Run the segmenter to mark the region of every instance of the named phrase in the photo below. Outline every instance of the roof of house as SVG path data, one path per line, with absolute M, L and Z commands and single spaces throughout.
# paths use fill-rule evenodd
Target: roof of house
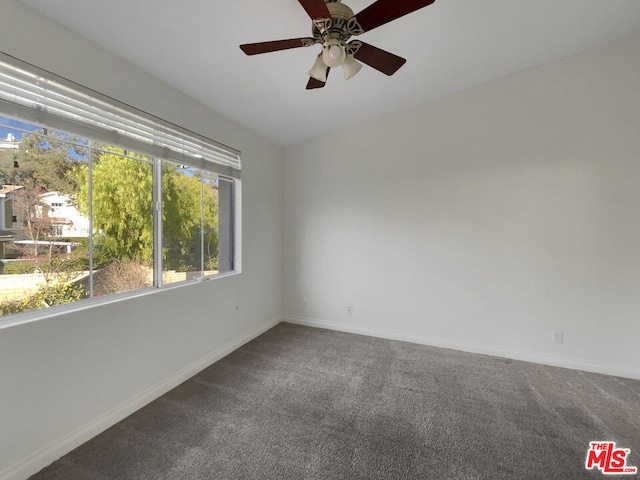
M 22 186 L 6 185 L 2 185 L 0 188 L 0 194 L 5 194 L 10 193 L 17 190 L 25 188 Z

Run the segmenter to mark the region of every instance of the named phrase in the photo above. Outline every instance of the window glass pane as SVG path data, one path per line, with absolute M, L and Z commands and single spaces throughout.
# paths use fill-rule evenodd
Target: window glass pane
M 89 219 L 80 212 L 76 201 L 84 180 L 76 174 L 87 165 L 88 153 L 86 142 L 67 134 L 0 117 L 0 244 L 0 310 L 3 315 L 42 308 L 75 301 L 88 296 L 87 284 L 89 260 L 88 238 L 89 232 Z
M 218 176 L 212 172 L 202 171 L 203 193 L 203 234 L 202 239 L 203 265 L 204 275 L 213 275 L 218 273 L 218 208 L 219 204 L 218 199 Z
M 200 277 L 202 273 L 202 237 L 201 233 L 203 220 L 202 211 L 202 171 L 196 168 L 164 161 L 162 165 L 162 204 L 163 274 L 163 283 L 170 283 Z
M 88 199 L 91 198 L 93 230 L 93 295 L 96 296 L 133 290 L 153 285 L 153 254 L 154 250 L 153 231 L 153 171 L 150 159 L 141 155 L 120 149 L 118 153 L 114 147 L 105 148 L 101 145 L 95 145 L 92 149 L 92 160 L 91 171 L 87 170 L 86 174 L 91 176 L 91 189 L 81 192 L 83 210 L 88 211 Z
M 234 191 L 234 180 L 219 176 L 217 183 L 218 201 L 218 271 L 221 273 L 233 271 L 234 267 L 233 261 L 234 257 Z

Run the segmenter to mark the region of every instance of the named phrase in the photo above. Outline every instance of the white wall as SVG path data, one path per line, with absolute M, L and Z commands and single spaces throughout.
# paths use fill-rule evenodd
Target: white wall
M 296 322 L 640 378 L 640 65 L 640 37 L 518 74 L 406 111 L 368 122 L 285 150 L 285 228 L 284 305 L 285 319 Z M 556 329 L 564 332 L 564 344 L 551 344 L 551 333 Z M 353 316 L 346 315 L 346 305 L 353 305 Z
M 20 479 L 37 470 L 63 453 L 189 376 L 253 336 L 281 320 L 282 293 L 279 280 L 282 276 L 282 150 L 102 49 L 80 38 L 14 0 L 0 0 L 0 50 L 32 63 L 238 149 L 243 153 L 243 214 L 242 274 L 214 280 L 193 286 L 169 290 L 0 330 L 0 479 Z

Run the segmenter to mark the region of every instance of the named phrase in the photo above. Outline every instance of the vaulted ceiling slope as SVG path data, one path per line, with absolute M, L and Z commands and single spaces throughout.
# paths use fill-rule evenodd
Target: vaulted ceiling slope
M 26 4 L 127 60 L 208 106 L 282 146 L 290 145 L 394 111 L 408 108 L 507 75 L 635 36 L 640 35 L 640 1 L 636 0 L 437 0 L 434 4 L 364 34 L 359 39 L 405 58 L 408 62 L 390 78 L 367 66 L 348 82 L 336 71 L 325 88 L 305 91 L 309 70 L 321 48 L 316 46 L 252 56 L 245 56 L 238 46 L 244 43 L 310 36 L 312 22 L 297 0 L 192 0 L 185 2 L 162 0 L 21 0 Z M 357 13 L 371 4 L 373 0 L 344 0 Z

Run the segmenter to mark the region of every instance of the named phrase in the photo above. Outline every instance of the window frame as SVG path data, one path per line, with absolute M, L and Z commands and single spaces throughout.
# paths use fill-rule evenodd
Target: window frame
M 0 317 L 0 329 L 20 324 L 152 294 L 168 289 L 181 288 L 203 282 L 240 274 L 242 270 L 241 254 L 242 224 L 242 189 L 240 151 L 232 148 L 150 114 L 22 61 L 0 51 L 0 67 L 9 65 L 29 74 L 40 81 L 47 81 L 87 100 L 111 109 L 130 123 L 139 120 L 145 122 L 144 128 L 158 128 L 158 136 L 150 135 L 151 141 L 142 142 L 137 138 L 128 136 L 126 131 L 121 132 L 116 129 L 122 127 L 122 122 L 112 131 L 62 117 L 49 114 L 46 103 L 27 106 L 11 101 L 3 91 L 1 82 L 7 78 L 0 69 L 0 115 L 38 126 L 78 136 L 114 147 L 134 150 L 152 157 L 153 220 L 153 285 L 137 289 L 95 297 L 92 290 L 88 298 L 43 309 L 35 309 Z M 229 205 L 230 239 L 232 270 L 208 275 L 202 269 L 196 278 L 167 283 L 163 283 L 162 192 L 162 163 L 167 160 L 177 162 L 210 172 L 225 180 L 232 180 Z M 176 135 L 184 137 L 183 145 L 175 143 Z M 89 190 L 91 190 L 91 174 L 89 174 Z M 198 148 L 199 144 L 204 146 L 200 154 Z M 162 144 L 165 137 L 169 139 L 167 144 Z M 90 226 L 93 220 L 90 208 Z M 94 255 L 91 247 L 89 255 Z

